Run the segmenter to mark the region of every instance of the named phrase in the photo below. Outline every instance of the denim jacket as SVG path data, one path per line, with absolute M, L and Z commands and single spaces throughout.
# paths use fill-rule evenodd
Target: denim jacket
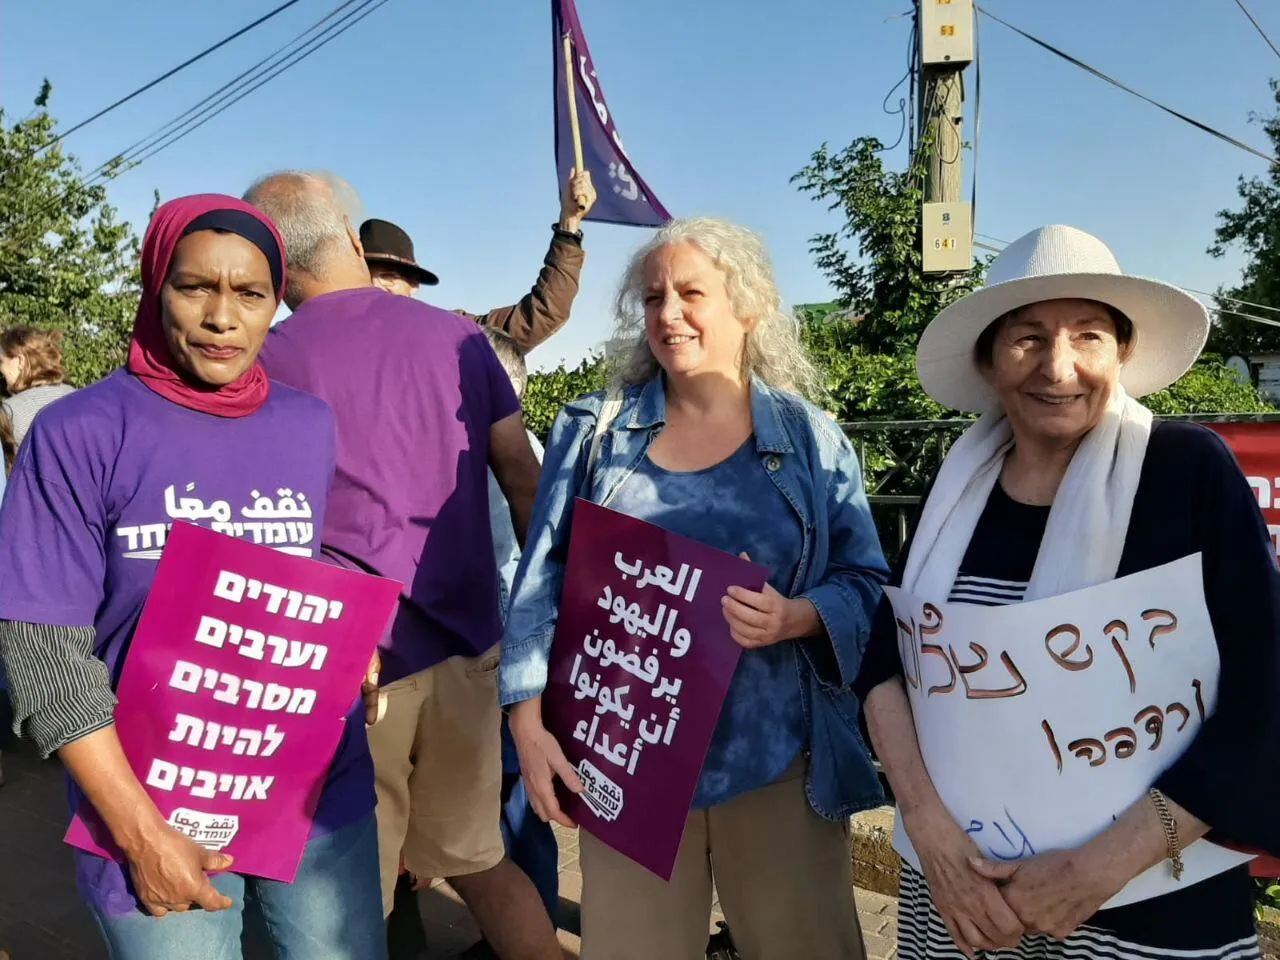
M 837 426 L 815 406 L 754 380 L 751 399 L 753 429 L 760 465 L 795 511 L 806 537 L 790 595 L 811 601 L 831 638 L 794 640 L 803 655 L 797 659 L 808 740 L 806 792 L 811 807 L 822 816 L 835 821 L 883 802 L 881 787 L 860 732 L 858 700 L 849 689 L 858 672 L 887 570 L 861 481 L 861 471 L 854 451 Z M 500 697 L 504 707 L 541 694 L 546 684 L 549 653 L 555 630 L 569 540 L 573 501 L 579 496 L 604 505 L 639 464 L 664 424 L 665 392 L 661 374 L 642 387 L 627 388 L 619 414 L 605 432 L 593 471 L 587 471 L 590 448 L 605 394 L 592 394 L 565 405 L 550 433 L 526 548 L 517 572 L 499 667 Z

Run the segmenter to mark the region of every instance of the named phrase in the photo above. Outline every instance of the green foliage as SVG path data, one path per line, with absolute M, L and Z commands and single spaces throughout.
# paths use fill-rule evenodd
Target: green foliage
M 64 363 L 70 382 L 80 386 L 98 379 L 124 362 L 139 291 L 138 240 L 129 224 L 118 221 L 102 185 L 89 185 L 76 160 L 55 143 L 55 122 L 46 109 L 51 88 L 46 80 L 35 102 L 36 110 L 26 118 L 12 122 L 0 109 L 0 327 L 27 324 L 64 332 Z
M 885 353 L 868 350 L 858 343 L 864 321 L 853 317 L 836 302 L 823 304 L 798 305 L 794 310 L 801 325 L 801 336 L 812 359 L 823 373 L 827 398 L 825 408 L 842 422 L 865 420 L 933 420 L 948 417 L 950 413 L 927 396 L 916 378 L 913 353 L 907 350 Z
M 1211 256 L 1220 257 L 1236 244 L 1249 256 L 1239 284 L 1221 293 L 1233 298 L 1280 308 L 1280 166 L 1272 166 L 1265 176 L 1238 179 L 1237 192 L 1242 204 L 1238 211 L 1224 210 L 1219 212 L 1214 244 L 1208 249 Z M 1208 348 L 1226 356 L 1280 351 L 1280 328 L 1266 326 L 1239 316 L 1222 315 L 1217 321 Z M 1251 113 L 1251 121 L 1261 124 L 1274 152 L 1280 151 L 1280 81 L 1272 80 L 1270 85 L 1277 112 L 1267 119 Z M 1224 308 L 1257 314 L 1257 309 L 1223 303 Z
M 925 394 L 916 375 L 913 351 L 904 349 L 891 353 L 872 353 L 857 344 L 860 322 L 834 303 L 797 306 L 803 338 L 813 360 L 824 373 L 827 395 L 826 409 L 842 423 L 853 425 L 865 421 L 939 421 L 955 416 Z M 940 429 L 854 431 L 852 436 L 864 470 L 869 492 L 903 495 L 921 493 L 943 458 L 946 448 L 966 421 L 954 421 L 957 426 Z M 881 540 L 891 544 L 895 538 L 885 529 Z
M 566 403 L 590 393 L 604 389 L 606 385 L 605 363 L 602 354 L 588 358 L 572 369 L 566 368 L 563 362 L 553 371 L 531 374 L 522 404 L 525 422 L 528 429 L 541 439 L 545 439 L 559 411 Z
M 1206 353 L 1189 372 L 1167 389 L 1144 398 L 1142 402 L 1158 415 L 1181 414 L 1238 413 L 1257 413 L 1274 412 L 1274 407 L 1258 394 L 1257 390 L 1250 384 L 1240 382 L 1219 356 Z
M 819 268 L 836 290 L 839 304 L 861 319 L 850 332 L 851 342 L 873 353 L 899 353 L 911 351 L 927 323 L 946 305 L 980 283 L 985 264 L 951 279 L 926 278 L 922 271 L 921 234 L 925 148 L 921 149 L 905 172 L 890 171 L 884 166 L 882 144 L 874 138 L 862 137 L 834 155 L 825 143 L 791 180 L 816 201 L 828 201 L 828 209 L 839 212 L 845 221 L 839 230 L 811 237 L 810 249 Z M 856 254 L 844 246 L 855 246 Z
M 1259 920 L 1263 919 L 1263 908 L 1268 908 L 1272 910 L 1280 910 L 1280 884 L 1273 879 L 1261 878 L 1253 878 L 1255 917 Z

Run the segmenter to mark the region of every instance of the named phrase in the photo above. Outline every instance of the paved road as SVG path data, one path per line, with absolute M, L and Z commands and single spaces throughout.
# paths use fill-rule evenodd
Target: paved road
M 60 841 L 67 822 L 63 775 L 57 762 L 40 762 L 27 744 L 17 751 L 4 753 L 5 786 L 0 789 L 0 951 L 8 950 L 13 960 L 106 960 L 92 920 L 76 894 L 69 851 Z M 419 895 L 431 950 L 422 960 L 453 960 L 479 938 L 473 920 L 444 883 Z M 896 901 L 858 889 L 856 896 L 870 960 L 892 960 L 896 955 Z M 567 957 L 578 957 L 577 904 L 581 890 L 576 835 L 561 831 L 562 941 Z M 245 960 L 270 960 L 269 953 L 249 943 Z

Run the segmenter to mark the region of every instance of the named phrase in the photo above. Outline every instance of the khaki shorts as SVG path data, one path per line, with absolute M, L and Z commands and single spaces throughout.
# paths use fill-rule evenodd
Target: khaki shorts
M 452 878 L 481 872 L 496 866 L 505 856 L 499 823 L 502 767 L 497 676 L 498 652 L 496 647 L 477 658 L 456 657 L 383 687 L 387 703 L 385 715 L 367 732 L 375 769 L 379 847 L 384 915 L 390 914 L 401 856 L 408 870 L 421 878 Z
M 672 879 L 668 884 L 583 831 L 579 832 L 582 881 L 581 922 L 583 960 L 697 960 L 705 957 L 714 885 L 732 936 L 743 957 L 762 960 L 865 960 L 865 951 L 853 896 L 848 825 L 824 821 L 810 809 L 804 791 L 804 763 L 798 761 L 776 782 L 688 816 Z

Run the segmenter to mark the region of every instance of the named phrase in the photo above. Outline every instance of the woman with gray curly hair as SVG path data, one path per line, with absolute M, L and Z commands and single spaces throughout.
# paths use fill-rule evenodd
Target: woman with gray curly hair
M 752 960 L 859 960 L 865 951 L 852 899 L 846 822 L 850 814 L 881 802 L 880 786 L 858 729 L 858 705 L 846 689 L 856 674 L 886 570 L 854 452 L 833 421 L 800 395 L 817 391 L 818 376 L 806 357 L 794 319 L 783 311 L 763 243 L 747 230 L 712 218 L 668 223 L 634 258 L 619 292 L 617 343 L 627 343 L 610 394 L 596 393 L 566 405 L 551 431 L 525 555 L 516 579 L 498 677 L 532 804 L 541 818 L 572 826 L 555 799 L 554 776 L 576 791 L 581 786 L 555 738 L 543 726 L 541 700 L 560 599 L 574 498 L 582 497 L 735 555 L 745 554 L 771 572 L 761 593 L 732 586 L 721 602 L 730 633 L 743 650 L 702 769 L 670 883 L 663 881 L 584 832 L 581 836 L 583 958 L 587 960 L 695 960 L 704 956 L 714 882 L 740 951 Z

